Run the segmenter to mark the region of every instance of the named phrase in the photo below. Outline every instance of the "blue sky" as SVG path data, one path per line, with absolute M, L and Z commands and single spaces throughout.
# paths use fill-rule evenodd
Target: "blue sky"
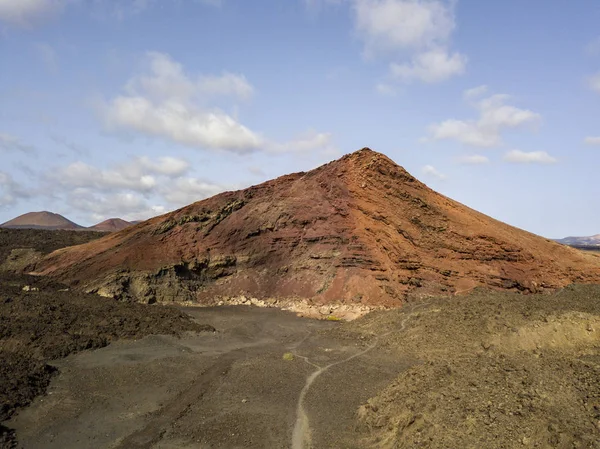
M 417 0 L 0 0 L 0 223 L 31 210 L 52 210 L 87 226 L 116 215 L 127 219 L 147 218 L 223 191 L 245 187 L 290 172 L 307 170 L 365 146 L 384 153 L 435 190 L 505 222 L 548 237 L 599 234 L 600 97 L 600 3 L 596 0 L 561 1 L 557 0 L 450 1 Z

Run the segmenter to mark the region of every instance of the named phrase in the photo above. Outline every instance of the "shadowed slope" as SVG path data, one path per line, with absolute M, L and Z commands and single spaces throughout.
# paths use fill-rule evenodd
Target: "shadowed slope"
M 431 190 L 385 156 L 366 148 L 306 173 L 291 174 L 238 192 L 227 192 L 142 223 L 88 244 L 56 251 L 35 267 L 35 271 L 104 295 L 152 302 L 189 299 L 208 301 L 218 296 L 248 295 L 260 298 L 279 297 L 309 298 L 318 303 L 341 302 L 396 306 L 412 295 L 449 294 L 466 292 L 477 286 L 535 291 L 560 287 L 573 282 L 600 282 L 600 259 L 507 225 L 468 208 Z

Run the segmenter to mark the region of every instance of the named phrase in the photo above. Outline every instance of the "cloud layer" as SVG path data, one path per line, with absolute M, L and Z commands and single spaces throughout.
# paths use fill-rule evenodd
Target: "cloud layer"
M 505 154 L 504 159 L 505 161 L 513 163 L 528 164 L 553 164 L 557 162 L 557 159 L 549 155 L 547 152 L 543 151 L 525 152 L 518 150 L 512 150 Z
M 0 22 L 4 22 L 18 26 L 27 27 L 42 19 L 59 11 L 64 7 L 67 2 L 66 0 L 0 0 Z
M 503 142 L 502 134 L 505 130 L 526 127 L 536 127 L 541 121 L 541 115 L 530 110 L 519 108 L 506 103 L 512 98 L 507 95 L 497 94 L 476 101 L 470 104 L 479 112 L 478 118 L 465 120 L 455 119 L 449 119 L 439 123 L 433 124 L 428 128 L 431 140 L 454 140 L 469 146 L 485 148 L 500 146 Z M 486 88 L 482 86 L 465 92 L 465 97 L 470 100 L 486 92 Z
M 55 169 L 46 175 L 46 194 L 56 198 L 92 219 L 98 221 L 111 217 L 120 217 L 127 220 L 144 219 L 203 199 L 218 193 L 231 186 L 218 185 L 190 176 L 191 165 L 188 161 L 170 156 L 156 158 L 142 157 L 134 157 L 108 168 L 103 169 L 78 161 Z
M 124 89 L 126 93 L 111 100 L 104 111 L 108 125 L 112 128 L 120 128 L 155 137 L 160 137 L 190 147 L 204 149 L 217 149 L 240 153 L 256 150 L 263 145 L 263 139 L 231 116 L 218 109 L 205 106 L 214 98 L 227 96 L 244 99 L 249 98 L 254 90 L 242 75 L 226 73 L 220 76 L 212 75 L 188 76 L 180 64 L 175 61 L 168 55 L 150 51 L 146 56 L 148 72 L 130 79 Z
M 364 52 L 367 57 L 386 57 L 391 58 L 389 78 L 403 82 L 418 81 L 429 83 L 437 83 L 465 72 L 468 59 L 464 54 L 450 51 L 451 37 L 456 27 L 454 12 L 454 2 L 437 0 L 352 0 L 355 17 L 355 27 L 364 44 Z
M 255 94 L 255 89 L 247 80 L 244 75 L 225 72 L 219 75 L 205 74 L 194 76 L 186 73 L 182 65 L 166 54 L 155 52 L 148 52 L 145 57 L 146 69 L 144 73 L 132 77 L 123 88 L 123 93 L 110 100 L 103 108 L 104 117 L 109 129 L 127 131 L 151 137 L 156 137 L 192 148 L 204 150 L 218 150 L 240 154 L 257 151 L 284 152 L 306 152 L 316 150 L 330 151 L 332 147 L 332 134 L 310 131 L 299 139 L 283 142 L 271 141 L 243 124 L 236 118 L 217 107 L 216 103 L 228 100 L 247 101 Z

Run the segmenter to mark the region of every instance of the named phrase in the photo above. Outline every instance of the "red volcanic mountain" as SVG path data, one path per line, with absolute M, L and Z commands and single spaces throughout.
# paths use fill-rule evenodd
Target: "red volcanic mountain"
M 317 304 L 338 303 L 396 306 L 412 296 L 461 294 L 479 286 L 497 289 L 534 292 L 561 287 L 573 282 L 600 282 L 600 258 L 562 245 L 495 220 L 433 191 L 385 156 L 366 148 L 308 172 L 287 175 L 241 191 L 226 192 L 89 243 L 55 251 L 33 269 L 39 274 L 48 275 L 83 289 L 104 295 L 150 302 L 189 299 L 208 302 L 219 296 L 247 295 L 259 298 L 306 298 Z
M 133 225 L 133 223 L 123 220 L 119 218 L 111 218 L 88 228 L 90 230 L 104 232 L 116 232 L 124 229 L 128 227 Z
M 39 212 L 32 212 L 21 215 L 0 225 L 0 227 L 7 228 L 47 229 L 48 230 L 80 230 L 85 228 L 69 220 L 61 215 L 45 211 Z

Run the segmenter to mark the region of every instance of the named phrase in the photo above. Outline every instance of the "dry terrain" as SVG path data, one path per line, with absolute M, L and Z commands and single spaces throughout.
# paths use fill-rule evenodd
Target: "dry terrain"
M 24 448 L 295 448 L 534 448 L 600 448 L 600 286 L 573 286 L 553 295 L 524 295 L 479 291 L 468 296 L 414 303 L 399 310 L 373 313 L 350 323 L 311 320 L 278 310 L 243 306 L 182 309 L 199 323 L 211 323 L 218 331 L 206 333 L 184 333 L 181 337 L 149 336 L 140 340 L 116 342 L 103 349 L 76 354 L 52 363 L 61 373 L 53 377 L 47 391 L 9 422 Z M 166 332 L 154 320 L 157 334 Z
M 165 307 L 149 307 L 138 304 L 126 304 L 92 295 L 78 294 L 61 285 L 47 280 L 20 274 L 13 272 L 22 265 L 23 260 L 34 260 L 44 254 L 69 244 L 81 243 L 100 237 L 100 233 L 68 231 L 23 230 L 0 229 L 0 422 L 7 420 L 19 409 L 28 405 L 38 394 L 43 394 L 51 380 L 58 372 L 52 361 L 82 350 L 102 347 L 119 338 L 135 339 L 151 334 L 177 334 L 187 331 L 213 330 L 210 326 L 205 326 L 192 322 L 189 317 L 176 309 Z M 0 424 L 0 447 L 14 447 L 14 433 Z

